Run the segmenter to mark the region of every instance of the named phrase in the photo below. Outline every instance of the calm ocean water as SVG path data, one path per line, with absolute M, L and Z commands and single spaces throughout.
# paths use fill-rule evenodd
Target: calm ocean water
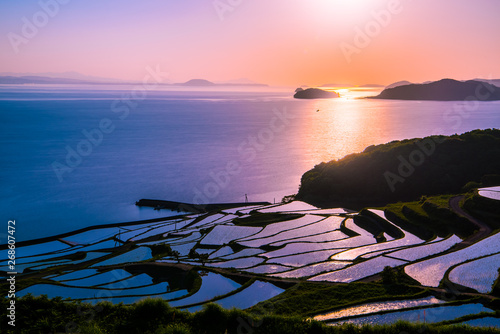
M 142 198 L 150 198 L 203 203 L 243 201 L 246 193 L 250 201 L 279 201 L 283 196 L 297 192 L 301 175 L 318 163 L 361 151 L 367 146 L 393 140 L 439 134 L 452 134 L 480 128 L 500 128 L 500 102 L 479 102 L 475 104 L 446 102 L 385 101 L 354 99 L 355 96 L 376 94 L 368 91 L 346 92 L 346 97 L 332 100 L 294 100 L 289 91 L 267 90 L 245 92 L 239 91 L 151 91 L 143 98 L 129 86 L 110 87 L 102 86 L 72 88 L 29 86 L 25 87 L 3 86 L 0 90 L 0 210 L 3 220 L 15 219 L 17 223 L 16 237 L 20 241 L 53 235 L 92 225 L 128 221 L 163 216 L 168 213 L 138 208 L 133 203 Z M 6 234 L 0 231 L 1 243 L 5 243 Z

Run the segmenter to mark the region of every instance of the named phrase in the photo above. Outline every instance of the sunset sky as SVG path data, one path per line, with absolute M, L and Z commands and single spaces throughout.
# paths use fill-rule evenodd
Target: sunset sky
M 138 81 L 144 77 L 146 67 L 159 65 L 165 71 L 170 73 L 170 81 L 177 82 L 197 78 L 220 81 L 242 78 L 273 85 L 318 85 L 326 83 L 387 84 L 401 80 L 419 82 L 449 77 L 457 79 L 486 78 L 500 78 L 500 43 L 498 35 L 500 28 L 500 1 L 496 0 L 393 0 L 153 0 L 143 1 L 121 0 L 39 0 L 0 1 L 0 72 L 57 72 L 76 71 L 82 74 Z M 364 38 L 359 36 L 360 31 L 368 31 L 370 36 Z M 35 33 L 29 26 L 38 23 Z

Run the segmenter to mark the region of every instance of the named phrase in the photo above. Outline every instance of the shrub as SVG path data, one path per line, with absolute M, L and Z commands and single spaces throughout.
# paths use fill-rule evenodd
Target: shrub
M 386 284 L 393 284 L 397 283 L 397 273 L 392 267 L 386 266 L 383 270 L 381 274 L 383 283 Z
M 188 334 L 192 333 L 192 332 L 189 326 L 185 324 L 179 323 L 174 323 L 166 326 L 162 325 L 153 333 L 158 334 Z
M 224 333 L 227 328 L 228 322 L 228 316 L 227 312 L 222 307 L 217 304 L 213 303 L 209 303 L 204 306 L 202 311 L 195 313 L 194 318 L 194 324 L 200 333 L 215 334 Z
M 156 329 L 161 323 L 170 318 L 169 316 L 174 310 L 169 306 L 167 302 L 160 298 L 147 298 L 134 304 L 132 307 L 128 321 L 128 325 L 130 328 L 142 333 L 144 328 L 148 328 L 152 330 Z

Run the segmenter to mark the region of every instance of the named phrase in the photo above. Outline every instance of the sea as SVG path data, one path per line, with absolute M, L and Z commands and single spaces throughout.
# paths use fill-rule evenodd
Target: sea
M 3 223 L 0 227 L 0 245 L 7 242 L 7 221 L 16 220 L 16 241 L 25 241 L 59 234 L 94 225 L 134 221 L 179 214 L 175 212 L 136 207 L 135 202 L 143 198 L 168 200 L 199 204 L 230 202 L 258 201 L 279 202 L 283 196 L 297 193 L 302 174 L 318 164 L 362 151 L 369 146 L 407 138 L 414 138 L 437 134 L 448 135 L 477 129 L 500 128 L 500 102 L 480 102 L 473 98 L 457 102 L 378 100 L 361 98 L 377 95 L 381 88 L 344 88 L 340 90 L 341 97 L 336 99 L 310 100 L 293 99 L 294 87 L 226 87 L 208 88 L 161 86 L 148 90 L 132 85 L 0 85 L 0 210 Z

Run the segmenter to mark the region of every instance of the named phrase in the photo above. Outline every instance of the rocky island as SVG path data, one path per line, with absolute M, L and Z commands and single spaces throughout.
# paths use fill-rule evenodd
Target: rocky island
M 335 92 L 328 91 L 316 88 L 311 88 L 305 89 L 299 88 L 295 91 L 294 98 L 301 99 L 315 99 L 334 98 L 338 98 L 339 94 Z

